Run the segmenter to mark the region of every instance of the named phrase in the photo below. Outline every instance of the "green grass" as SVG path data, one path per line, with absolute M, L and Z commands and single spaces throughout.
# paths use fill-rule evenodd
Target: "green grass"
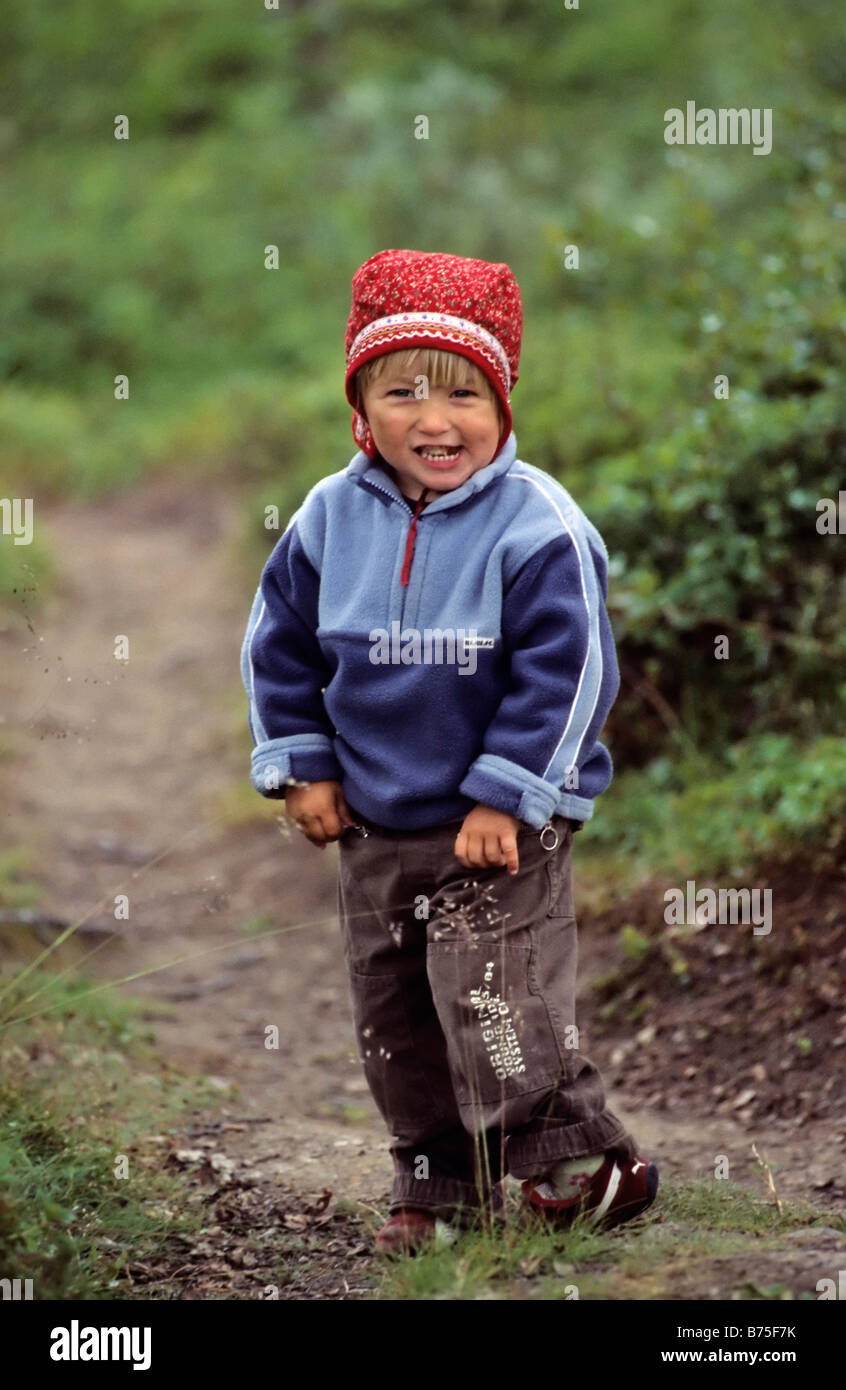
M 12 909 L 23 909 L 33 907 L 42 897 L 42 888 L 28 876 L 31 869 L 31 854 L 23 847 L 18 847 L 0 854 L 0 906 Z M 4 749 L 9 746 L 4 744 Z
M 661 1299 L 675 1296 L 681 1279 L 697 1268 L 703 1269 L 703 1284 L 721 1275 L 708 1273 L 717 1261 L 748 1259 L 748 1271 L 781 1248 L 785 1232 L 824 1223 L 846 1233 L 846 1217 L 833 1217 L 808 1204 L 784 1204 L 781 1217 L 771 1203 L 728 1181 L 689 1181 L 665 1179 L 654 1207 L 641 1217 L 612 1231 L 598 1232 L 582 1221 L 567 1232 L 553 1232 L 535 1220 L 525 1224 L 518 1219 L 516 1195 L 509 1194 L 508 1222 L 486 1227 L 483 1223 L 461 1235 L 451 1246 L 401 1258 L 384 1258 L 377 1298 L 385 1300 L 488 1300 Z M 744 1276 L 727 1275 L 732 1291 L 750 1297 L 792 1297 L 787 1285 L 775 1284 L 743 1293 Z M 370 1216 L 371 1237 L 378 1222 Z
M 573 1273 L 580 1264 L 600 1258 L 606 1249 L 607 1238 L 582 1226 L 565 1235 L 545 1230 L 539 1223 L 526 1226 L 480 1225 L 464 1233 L 450 1246 L 419 1254 L 413 1258 L 386 1259 L 382 1283 L 377 1296 L 382 1299 L 427 1300 L 461 1300 L 496 1297 L 511 1297 L 517 1287 L 553 1273 L 556 1263 L 560 1270 L 558 1277 L 566 1283 L 574 1283 Z
M 180 1120 L 185 1110 L 214 1100 L 197 1080 L 172 1074 L 152 1049 L 151 1036 L 137 1018 L 145 1007 L 140 1001 L 117 1001 L 106 992 L 86 994 L 92 982 L 35 973 L 3 999 L 4 1024 L 0 1029 L 0 1072 L 6 1078 L 0 1088 L 0 1276 L 33 1279 L 36 1299 L 133 1298 L 127 1264 L 161 1252 L 171 1237 L 197 1229 L 200 1217 L 185 1204 L 183 1184 L 161 1169 L 161 1151 L 148 1139 Z M 7 1025 L 16 1003 L 40 985 L 48 986 L 41 999 L 56 1008 L 29 1023 Z M 127 1177 L 118 1176 L 122 1154 L 128 1162 Z

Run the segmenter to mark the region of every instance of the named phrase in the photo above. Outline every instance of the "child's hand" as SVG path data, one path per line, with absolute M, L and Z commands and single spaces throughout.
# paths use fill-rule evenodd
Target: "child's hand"
M 327 842 L 339 839 L 347 827 L 356 824 L 346 803 L 340 782 L 330 780 L 313 782 L 306 786 L 289 788 L 286 794 L 286 807 L 288 815 L 307 838 L 321 849 L 326 847 Z
M 467 867 L 484 867 L 495 864 L 506 865 L 510 874 L 516 874 L 519 868 L 519 860 L 517 846 L 517 831 L 521 824 L 519 819 L 508 814 L 480 804 L 475 807 L 465 818 L 455 843 L 455 854 L 459 861 Z

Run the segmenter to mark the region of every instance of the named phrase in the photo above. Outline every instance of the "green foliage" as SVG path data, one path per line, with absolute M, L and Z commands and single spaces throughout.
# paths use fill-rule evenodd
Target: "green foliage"
M 658 758 L 647 768 L 622 774 L 602 800 L 602 812 L 583 832 L 587 859 L 610 857 L 649 872 L 672 875 L 729 873 L 737 876 L 802 857 L 811 871 L 835 868 L 843 862 L 846 833 L 846 746 L 841 738 L 827 736 L 803 746 L 786 735 L 762 734 L 726 748 L 723 755 Z
M 781 254 L 761 257 L 759 248 L 739 239 L 721 255 L 728 281 L 701 322 L 704 333 L 687 383 L 675 398 L 689 409 L 654 445 L 641 443 L 605 462 L 587 493 L 588 509 L 605 536 L 611 556 L 611 603 L 624 671 L 623 695 L 614 714 L 615 745 L 624 757 L 653 751 L 668 709 L 680 715 L 690 738 L 714 745 L 762 728 L 795 730 L 804 736 L 841 727 L 845 705 L 846 577 L 841 536 L 818 534 L 818 499 L 836 499 L 846 477 L 846 395 L 841 387 L 846 369 L 846 302 L 840 297 L 841 261 L 832 232 L 828 245 L 803 254 L 802 239 L 814 221 L 810 215 L 780 239 Z M 711 382 L 724 373 L 731 383 L 728 400 L 707 399 Z M 714 261 L 704 242 L 681 253 L 678 261 Z
M 621 929 L 620 936 L 620 949 L 624 959 L 636 964 L 641 962 L 654 948 L 653 943 L 632 925 L 628 924 Z

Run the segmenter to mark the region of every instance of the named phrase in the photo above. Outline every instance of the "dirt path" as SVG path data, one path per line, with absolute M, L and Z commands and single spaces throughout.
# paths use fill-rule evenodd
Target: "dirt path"
M 3 767 L 3 785 L 18 790 L 5 798 L 4 843 L 29 847 L 33 875 L 48 888 L 44 906 L 65 917 L 111 922 L 114 895 L 128 893 L 131 915 L 115 941 L 96 955 L 89 967 L 104 980 L 173 963 L 128 987 L 173 1007 L 171 1017 L 155 1022 L 160 1050 L 175 1064 L 219 1078 L 223 1108 L 215 1120 L 183 1136 L 186 1151 L 222 1153 L 250 1178 L 241 1193 L 283 1193 L 305 1205 L 323 1189 L 383 1210 L 391 1173 L 387 1143 L 356 1059 L 335 910 L 335 856 L 280 834 L 276 808 L 256 798 L 256 821 L 234 825 L 223 809 L 234 783 L 247 777 L 249 746 L 236 664 L 248 606 L 235 580 L 238 497 L 199 485 L 159 485 L 103 503 L 53 507 L 39 519 L 61 577 L 53 597 L 32 615 L 33 631 L 0 633 L 3 705 L 15 755 Z M 733 1116 L 714 1117 L 677 1105 L 668 1083 L 660 1108 L 644 1108 L 619 1071 L 609 1099 L 667 1175 L 711 1176 L 715 1154 L 729 1155 L 733 1176 L 764 1193 L 762 1177 L 747 1166 L 751 1138 L 778 1168 L 781 1192 L 815 1199 L 814 1183 L 842 1174 L 842 1137 L 829 1123 L 795 1133 L 789 1124 L 751 1127 Z M 343 1297 L 352 1286 L 327 1267 L 324 1276 L 293 1285 L 289 1297 Z M 805 1289 L 820 1260 L 803 1262 L 794 1242 L 789 1266 Z M 601 952 L 587 932 L 582 936 L 582 979 L 587 979 Z M 724 1279 L 712 1272 L 687 1297 L 720 1297 Z M 585 1047 L 604 1067 L 616 1040 L 606 1037 L 593 1048 Z M 129 638 L 129 660 L 121 664 L 112 655 L 118 634 Z M 279 1028 L 278 1051 L 264 1046 L 269 1025 Z M 293 929 L 257 941 L 255 927 Z M 305 1222 L 288 1221 L 294 1242 Z

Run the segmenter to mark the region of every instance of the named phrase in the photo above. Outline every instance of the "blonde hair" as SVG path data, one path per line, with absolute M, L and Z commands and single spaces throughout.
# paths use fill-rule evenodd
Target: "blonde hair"
M 497 407 L 500 423 L 504 425 L 504 416 L 499 397 L 487 377 L 476 364 L 460 354 L 443 349 L 427 348 L 409 348 L 381 355 L 365 363 L 355 374 L 353 379 L 357 410 L 362 414 L 364 392 L 379 379 L 389 365 L 407 372 L 414 366 L 416 374 L 427 377 L 429 386 L 454 389 L 471 386 L 494 401 Z

